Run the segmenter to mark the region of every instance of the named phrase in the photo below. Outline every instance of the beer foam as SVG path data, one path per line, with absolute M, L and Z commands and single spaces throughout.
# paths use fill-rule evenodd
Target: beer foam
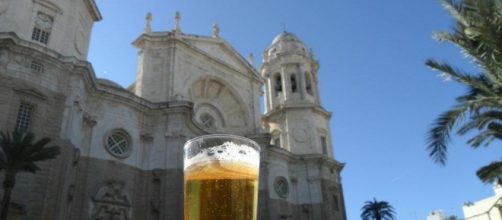
M 212 161 L 217 161 L 225 163 L 223 164 L 231 163 L 235 163 L 252 166 L 258 169 L 259 165 L 259 152 L 251 146 L 245 145 L 240 145 L 229 141 L 220 145 L 212 147 L 202 149 L 198 154 L 187 160 L 185 160 L 184 169 L 185 169 L 195 164 L 204 164 L 208 163 Z

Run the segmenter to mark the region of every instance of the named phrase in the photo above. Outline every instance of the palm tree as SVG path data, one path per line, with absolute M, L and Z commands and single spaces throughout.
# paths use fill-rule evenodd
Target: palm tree
M 373 201 L 366 201 L 364 206 L 362 208 L 361 219 L 364 220 L 394 220 L 396 214 L 393 208 L 388 202 L 384 201 L 377 201 L 374 197 Z
M 454 18 L 455 26 L 451 32 L 439 32 L 434 35 L 437 41 L 448 42 L 460 47 L 464 54 L 471 59 L 480 72 L 476 74 L 468 73 L 453 67 L 447 63 L 430 59 L 426 61 L 426 65 L 435 70 L 440 72 L 445 79 L 457 82 L 467 87 L 467 92 L 456 98 L 456 104 L 450 109 L 440 115 L 433 124 L 428 133 L 428 146 L 429 156 L 437 163 L 444 165 L 447 158 L 447 146 L 450 140 L 450 133 L 455 129 L 458 135 L 464 135 L 474 130 L 476 135 L 466 142 L 472 147 L 476 148 L 489 145 L 493 140 L 502 140 L 502 36 L 502 0 L 440 0 L 443 6 Z M 485 182 L 492 182 L 502 177 L 502 162 L 496 162 L 481 168 L 477 173 L 481 180 Z
M 4 192 L 2 200 L 0 204 L 1 211 L 0 216 L 0 220 L 6 220 L 9 206 L 11 194 L 14 186 L 17 173 L 22 172 L 29 172 L 34 173 L 41 169 L 36 163 L 44 160 L 53 159 L 60 154 L 60 148 L 57 146 L 52 146 L 48 147 L 45 145 L 50 142 L 50 138 L 43 138 L 35 142 L 34 134 L 30 132 L 26 133 L 21 131 L 15 131 L 10 134 L 8 133 L 4 133 L 0 131 L 0 170 L 5 170 L 5 175 L 3 185 Z

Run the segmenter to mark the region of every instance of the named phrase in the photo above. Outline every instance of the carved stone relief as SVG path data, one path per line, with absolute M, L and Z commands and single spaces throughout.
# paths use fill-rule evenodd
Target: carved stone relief
M 110 219 L 117 220 L 129 220 L 131 215 L 131 204 L 128 195 L 124 191 L 125 182 L 113 180 L 110 180 L 105 183 L 98 191 L 92 199 L 93 207 L 91 217 L 91 219 L 96 220 L 106 220 Z
M 37 18 L 37 19 L 35 22 L 36 26 L 37 26 L 42 29 L 46 30 L 50 30 L 52 27 L 53 20 L 50 16 L 43 13 L 38 13 Z

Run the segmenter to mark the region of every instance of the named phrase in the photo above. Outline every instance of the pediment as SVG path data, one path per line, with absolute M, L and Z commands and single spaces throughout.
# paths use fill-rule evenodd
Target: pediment
M 258 74 L 255 68 L 240 54 L 225 41 L 219 38 L 210 38 L 200 37 L 184 36 L 183 40 L 195 48 L 203 52 L 207 55 L 216 60 L 220 61 L 229 66 L 244 73 L 252 73 L 253 77 L 257 77 Z
M 14 89 L 15 92 L 19 94 L 21 94 L 27 96 L 34 97 L 42 100 L 46 100 L 47 98 L 48 97 L 41 92 L 37 90 L 32 88 L 27 88 L 29 89 Z

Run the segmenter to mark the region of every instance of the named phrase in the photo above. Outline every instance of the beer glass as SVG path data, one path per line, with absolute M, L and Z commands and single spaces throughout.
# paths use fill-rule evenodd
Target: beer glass
M 259 156 L 260 148 L 257 143 L 249 139 L 239 136 L 223 134 L 216 134 L 197 137 L 187 141 L 184 146 L 184 220 L 257 220 L 258 181 L 259 173 Z

